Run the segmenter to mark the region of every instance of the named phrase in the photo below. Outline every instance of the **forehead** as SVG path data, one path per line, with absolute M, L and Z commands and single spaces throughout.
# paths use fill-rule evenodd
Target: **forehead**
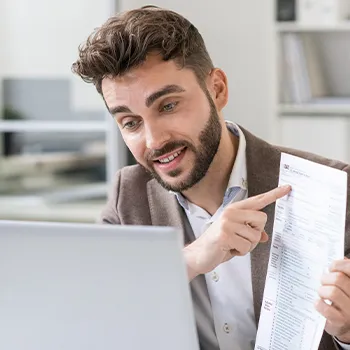
M 112 78 L 107 77 L 102 80 L 102 92 L 108 108 L 116 104 L 131 105 L 137 103 L 143 102 L 146 97 L 167 85 L 180 85 L 184 90 L 194 92 L 199 86 L 193 71 L 189 69 L 180 69 L 173 60 L 169 61 L 163 61 L 161 57 L 154 55 L 149 57 L 142 65 L 129 71 L 121 76 Z

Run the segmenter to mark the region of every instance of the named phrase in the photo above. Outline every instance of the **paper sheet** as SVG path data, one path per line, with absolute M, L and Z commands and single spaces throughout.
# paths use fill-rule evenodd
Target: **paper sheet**
M 318 298 L 317 290 L 321 284 L 320 280 L 322 275 L 333 261 L 344 258 L 344 241 L 347 188 L 347 173 L 283 153 L 281 159 L 279 185 L 289 184 L 293 187 L 290 194 L 276 202 L 275 218 L 268 270 L 256 342 L 254 350 L 317 350 L 322 336 L 326 320 L 316 310 L 314 306 L 315 302 Z

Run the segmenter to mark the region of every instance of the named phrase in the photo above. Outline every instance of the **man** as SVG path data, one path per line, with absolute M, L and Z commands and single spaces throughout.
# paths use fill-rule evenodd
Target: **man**
M 223 119 L 222 111 L 228 100 L 227 80 L 223 71 L 214 67 L 201 36 L 195 27 L 187 20 L 174 12 L 149 6 L 114 16 L 94 32 L 80 49 L 79 57 L 72 70 L 86 81 L 94 83 L 119 127 L 126 144 L 139 164 L 117 172 L 114 189 L 102 216 L 102 221 L 108 224 L 169 225 L 183 228 L 186 245 L 183 250 L 191 286 L 201 350 L 253 349 L 259 317 L 267 268 L 274 214 L 274 201 L 290 192 L 290 187 L 277 188 L 281 150 L 289 153 L 349 172 L 347 165 L 302 152 L 275 147 L 257 138 L 242 128 Z M 334 262 L 329 274 L 325 275 L 319 292 L 320 298 L 315 307 L 328 319 L 320 350 L 350 349 L 350 303 L 350 259 Z M 345 255 L 350 256 L 349 210 L 347 218 Z M 333 305 L 326 305 L 325 299 L 331 300 Z

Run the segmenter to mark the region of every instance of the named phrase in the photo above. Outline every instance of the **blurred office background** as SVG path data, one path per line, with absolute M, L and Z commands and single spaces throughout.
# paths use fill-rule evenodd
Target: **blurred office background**
M 104 105 L 93 86 L 85 84 L 71 73 L 70 67 L 77 57 L 77 48 L 94 28 L 100 25 L 113 13 L 149 4 L 143 0 L 97 1 L 75 0 L 46 1 L 42 0 L 0 0 L 0 219 L 94 222 L 105 202 L 115 171 L 122 166 L 133 163 L 110 116 L 106 113 Z M 349 162 L 350 72 L 350 0 L 223 0 L 216 2 L 204 0 L 158 0 L 150 3 L 176 10 L 190 19 L 202 33 L 215 64 L 227 71 L 230 87 L 230 100 L 225 112 L 225 117 L 238 123 L 269 142 L 302 149 Z

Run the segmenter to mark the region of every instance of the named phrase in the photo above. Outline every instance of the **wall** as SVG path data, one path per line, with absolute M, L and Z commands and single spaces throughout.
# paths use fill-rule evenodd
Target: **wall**
M 4 2 L 6 17 L 3 19 L 7 37 L 5 54 L 7 73 L 13 76 L 45 76 L 49 75 L 70 76 L 70 64 L 74 61 L 78 45 L 87 35 L 90 31 L 104 20 L 108 14 L 108 2 L 104 1 L 95 2 L 89 2 L 82 0 L 64 0 L 56 1 L 34 0 L 1 0 Z
M 85 40 L 87 36 L 94 28 L 103 23 L 110 13 L 110 1 L 104 0 L 95 2 L 80 0 L 64 0 L 56 1 L 34 0 L 2 0 L 0 10 L 0 35 L 5 34 L 6 40 L 2 40 L 1 58 L 2 70 L 1 75 L 10 78 L 60 78 L 67 77 L 72 80 L 72 88 L 74 92 L 72 100 L 73 108 L 99 109 L 103 108 L 102 102 L 92 87 L 83 83 L 71 74 L 71 65 L 77 57 L 77 46 Z

